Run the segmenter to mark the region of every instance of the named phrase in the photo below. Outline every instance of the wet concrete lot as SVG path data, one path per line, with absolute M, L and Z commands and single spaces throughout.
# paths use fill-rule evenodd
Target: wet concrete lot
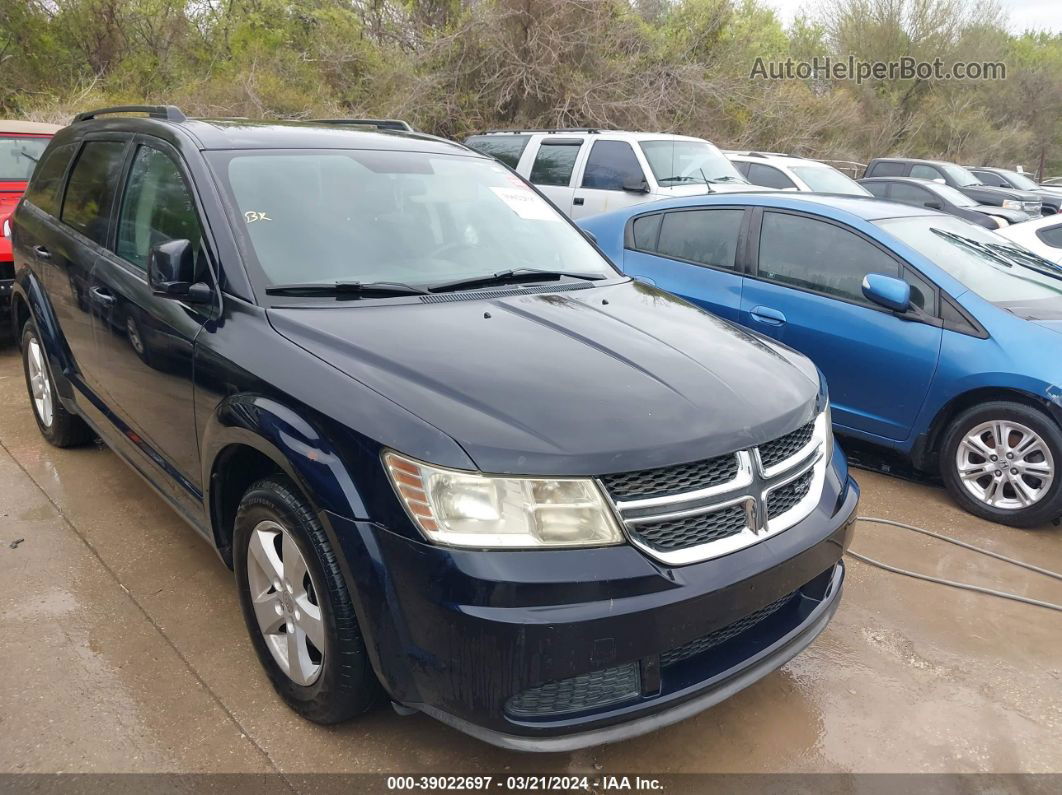
M 5 343 L 0 352 L 0 608 L 0 772 L 126 772 L 487 772 L 580 773 L 608 772 L 1062 772 L 1062 614 L 898 576 L 849 559 L 845 598 L 831 626 L 805 653 L 738 696 L 690 720 L 633 741 L 569 754 L 527 755 L 494 749 L 422 716 L 398 717 L 387 707 L 342 728 L 319 728 L 296 717 L 274 695 L 247 641 L 232 577 L 210 548 L 119 459 L 102 446 L 60 451 L 43 442 L 32 419 L 16 349 Z M 860 513 L 914 523 L 1056 571 L 1062 570 L 1062 529 L 1014 530 L 978 520 L 958 510 L 942 490 L 857 471 L 864 494 Z M 852 549 L 904 568 L 1062 603 L 1062 583 L 902 529 L 860 523 Z

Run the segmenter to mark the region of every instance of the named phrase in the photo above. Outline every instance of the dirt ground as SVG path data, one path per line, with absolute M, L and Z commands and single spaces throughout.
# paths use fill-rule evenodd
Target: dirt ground
M 1062 772 L 1062 613 L 896 576 L 849 558 L 844 600 L 831 626 L 811 647 L 784 668 L 706 713 L 646 737 L 569 754 L 527 755 L 492 748 L 423 716 L 401 717 L 386 708 L 340 728 L 319 728 L 296 717 L 274 695 L 247 641 L 231 574 L 212 552 L 123 462 L 102 446 L 60 451 L 44 443 L 33 422 L 16 350 L 5 344 L 0 353 L 0 644 L 0 773 L 71 771 L 126 772 L 450 772 L 586 773 L 614 770 L 633 772 Z M 857 471 L 863 494 L 860 513 L 915 523 L 1057 571 L 1062 570 L 1062 527 L 1022 531 L 989 524 L 962 513 L 940 489 Z M 860 523 L 853 549 L 901 567 L 1062 603 L 1062 583 L 905 530 Z

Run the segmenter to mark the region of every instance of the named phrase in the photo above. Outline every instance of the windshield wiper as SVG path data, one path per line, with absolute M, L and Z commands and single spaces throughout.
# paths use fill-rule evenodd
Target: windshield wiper
M 701 181 L 694 177 L 687 175 L 677 175 L 659 179 L 658 182 L 661 183 L 673 181 L 684 182 L 697 182 Z
M 727 182 L 734 181 L 746 183 L 748 182 L 743 178 L 730 175 L 725 175 L 716 177 L 710 179 L 709 182 Z
M 992 250 L 988 245 L 956 233 L 936 228 L 931 228 L 932 232 L 959 245 L 970 249 L 976 253 L 1006 267 L 1011 268 L 1015 266 L 1015 261 L 1008 259 L 998 252 Z
M 466 278 L 427 286 L 429 292 L 436 293 L 505 283 L 542 281 L 547 279 L 558 280 L 565 277 L 590 281 L 602 280 L 608 278 L 605 274 L 561 271 L 530 268 L 518 268 L 499 271 L 485 276 Z
M 406 295 L 420 295 L 427 294 L 427 290 L 398 282 L 385 282 L 381 281 L 365 283 L 353 281 L 338 281 L 329 283 L 315 283 L 276 285 L 267 287 L 265 291 L 268 295 L 319 297 L 335 296 L 340 297 L 382 297 Z
M 1015 247 L 1004 244 L 991 243 L 987 246 L 1026 267 L 1054 276 L 1062 275 L 1062 267 L 1032 252 L 1027 252 Z

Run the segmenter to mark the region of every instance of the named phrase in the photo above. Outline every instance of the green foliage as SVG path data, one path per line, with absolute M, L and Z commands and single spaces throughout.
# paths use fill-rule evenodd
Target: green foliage
M 994 0 L 822 0 L 817 14 L 801 16 L 786 29 L 760 0 L 0 0 L 0 114 L 59 121 L 88 106 L 146 101 L 174 103 L 197 115 L 296 118 L 330 115 L 373 115 L 405 117 L 421 129 L 455 137 L 488 126 L 581 124 L 676 131 L 708 137 L 720 144 L 857 160 L 894 153 L 1037 167 L 1042 157 L 1049 173 L 1062 175 L 1062 35 L 1008 33 Z M 774 81 L 748 79 L 755 59 L 808 61 L 824 56 L 890 61 L 907 55 L 921 60 L 1006 62 L 1006 81 L 880 80 L 861 84 L 821 79 Z

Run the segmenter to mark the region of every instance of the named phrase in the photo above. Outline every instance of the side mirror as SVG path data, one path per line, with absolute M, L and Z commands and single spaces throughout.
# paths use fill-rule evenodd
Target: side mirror
M 936 210 L 942 210 L 944 205 L 938 200 L 929 200 L 923 203 L 926 208 Z
M 151 248 L 148 258 L 148 282 L 156 296 L 182 300 L 192 303 L 209 303 L 212 299 L 213 293 L 209 286 L 202 282 L 193 282 L 195 275 L 195 255 L 191 242 L 186 239 L 175 239 Z
M 865 276 L 862 285 L 862 292 L 867 299 L 877 304 L 893 311 L 902 313 L 907 311 L 910 307 L 910 285 L 900 279 L 882 274 L 870 273 Z
M 624 191 L 644 194 L 649 192 L 649 184 L 643 179 L 636 182 L 625 182 L 622 187 Z

